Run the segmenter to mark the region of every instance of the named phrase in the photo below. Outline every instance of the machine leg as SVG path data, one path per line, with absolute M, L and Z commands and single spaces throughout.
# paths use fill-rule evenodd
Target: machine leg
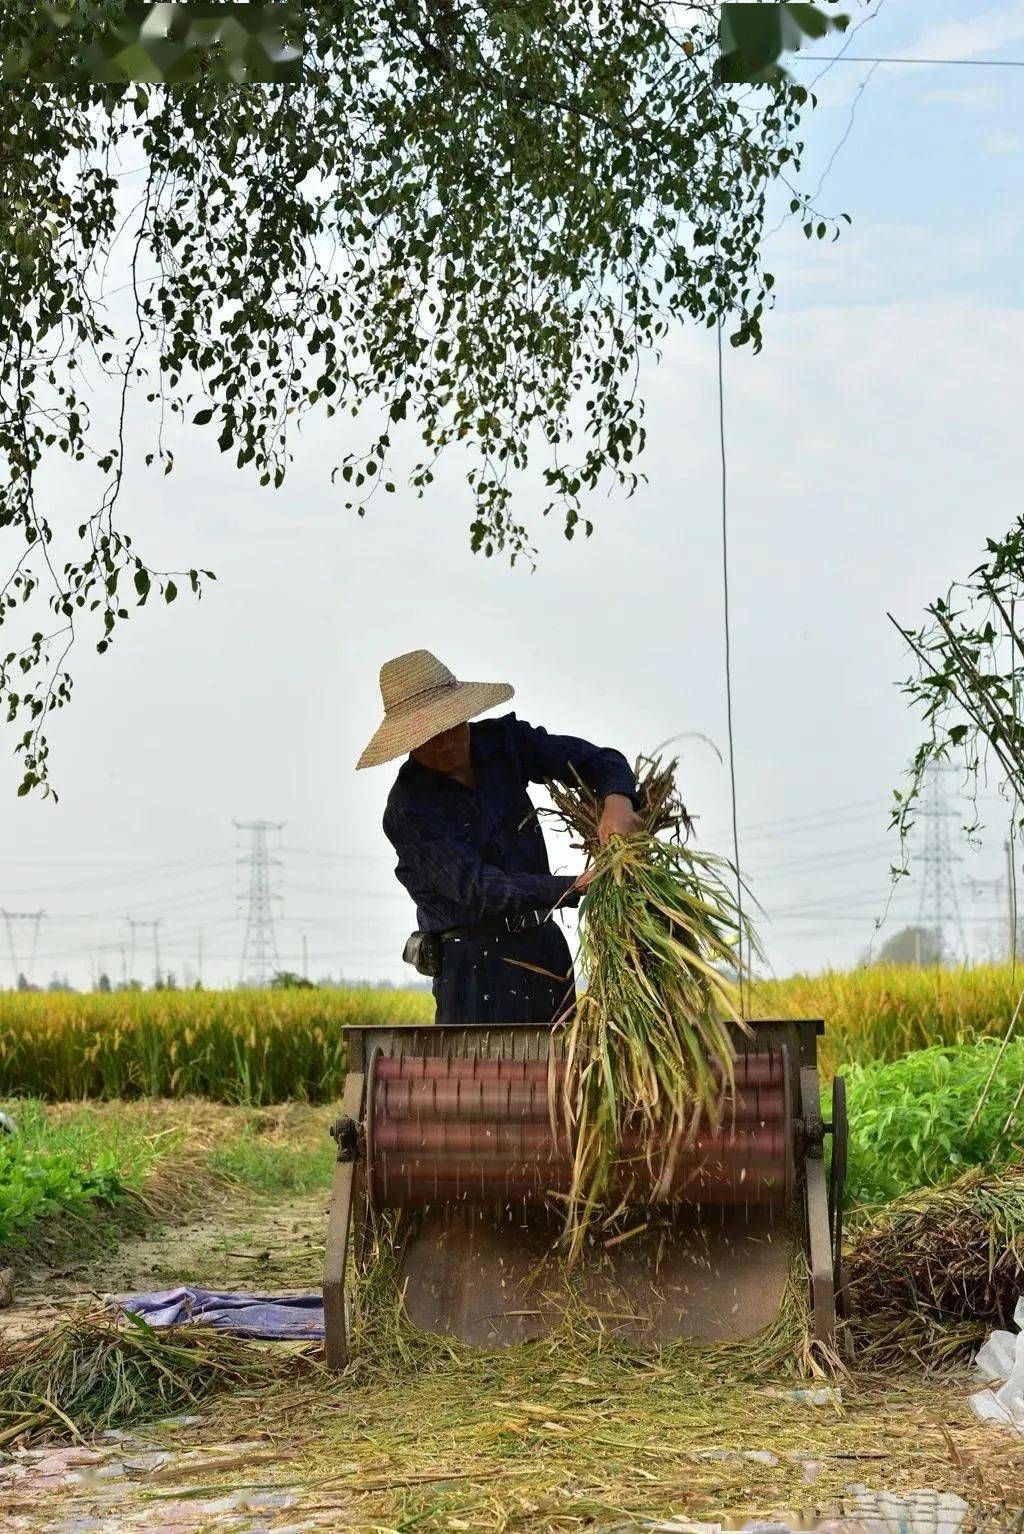
M 360 1156 L 356 1162 L 353 1180 L 353 1206 L 350 1233 L 351 1270 L 357 1277 L 365 1273 L 367 1264 L 367 1251 L 371 1250 L 374 1238 L 373 1217 L 369 1210 L 367 1202 L 366 1165 L 364 1157 Z
M 844 1318 L 847 1313 L 843 1256 L 843 1221 L 848 1138 L 845 1079 L 838 1075 L 833 1081 L 832 1102 L 832 1155 L 828 1193 L 832 1243 L 834 1281 L 837 1309 Z
M 825 1174 L 823 1147 L 823 1126 L 817 1070 L 804 1065 L 800 1072 L 801 1106 L 804 1124 L 806 1210 L 815 1338 L 829 1346 L 835 1342 L 836 1312 L 832 1239 L 829 1218 L 829 1200 Z
M 327 1368 L 332 1371 L 341 1371 L 348 1362 L 348 1347 L 345 1296 L 349 1241 L 358 1150 L 355 1134 L 362 1119 L 365 1076 L 361 1073 L 350 1073 L 346 1080 L 342 1102 L 342 1115 L 337 1124 L 338 1155 L 334 1175 L 327 1234 L 323 1288 Z

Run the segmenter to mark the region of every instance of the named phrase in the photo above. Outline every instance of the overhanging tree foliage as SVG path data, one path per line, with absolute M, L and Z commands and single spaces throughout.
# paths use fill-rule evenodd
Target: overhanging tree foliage
M 512 505 L 514 483 L 528 465 L 539 470 L 568 537 L 591 526 L 583 505 L 602 482 L 633 490 L 645 437 L 636 370 L 678 319 L 725 326 L 734 345 L 757 344 L 772 282 L 759 257 L 766 191 L 799 168 L 798 121 L 808 93 L 782 76 L 746 95 L 720 83 L 717 5 L 667 9 L 641 0 L 555 5 L 525 0 L 339 0 L 305 8 L 304 67 L 299 82 L 236 88 L 207 57 L 191 83 L 165 88 L 69 80 L 61 85 L 5 84 L 0 99 L 3 228 L 0 234 L 0 524 L 21 541 L 15 567 L 0 591 L 0 621 L 13 639 L 0 650 L 0 692 L 25 768 L 20 792 L 48 788 L 45 718 L 71 696 L 66 654 L 81 631 L 106 650 L 133 604 L 202 589 L 204 571 L 157 572 L 134 543 L 118 502 L 130 452 L 167 474 L 191 426 L 213 433 L 222 452 L 264 486 L 282 485 L 300 420 L 311 411 L 366 418 L 364 450 L 338 459 L 341 499 L 362 513 L 373 495 L 395 491 L 390 464 L 403 430 L 420 449 L 408 483 L 422 494 L 446 448 L 462 448 L 472 504 L 472 548 L 521 556 L 531 541 Z M 121 8 L 82 0 L 54 45 L 83 58 Z M 13 0 L 0 24 L 0 56 L 31 54 L 44 13 L 34 0 Z M 45 496 L 45 468 L 54 454 L 79 464 L 82 489 L 70 527 Z M 794 189 L 791 202 L 810 235 L 827 233 Z
M 902 687 L 925 721 L 927 732 L 913 759 L 908 788 L 897 793 L 894 822 L 904 836 L 909 832 L 922 785 L 933 763 L 959 762 L 969 783 L 977 785 L 982 775 L 993 777 L 1008 801 L 1014 823 L 1019 825 L 1024 809 L 1024 524 L 1022 515 L 1003 538 L 986 540 L 988 558 L 964 580 L 954 583 L 946 594 L 927 606 L 925 622 L 915 630 L 893 620 L 915 659 L 915 670 Z
M 22 20 L 7 28 L 0 51 L 0 79 L 67 82 L 74 79 L 120 81 L 130 80 L 181 84 L 206 74 L 233 81 L 297 79 L 301 73 L 301 14 L 293 0 L 285 4 L 229 4 L 192 0 L 187 4 L 155 3 L 77 4 L 72 0 L 32 0 L 30 8 L 15 2 Z

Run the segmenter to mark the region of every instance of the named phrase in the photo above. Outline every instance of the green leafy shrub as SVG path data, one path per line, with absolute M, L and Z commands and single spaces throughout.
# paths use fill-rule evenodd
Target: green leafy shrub
M 850 1125 L 849 1196 L 852 1203 L 877 1204 L 921 1188 L 950 1182 L 971 1168 L 998 1168 L 1021 1159 L 1020 1143 L 1024 1135 L 1024 1113 L 1017 1097 L 1024 1083 L 1024 1040 L 1010 1043 L 999 1062 L 976 1122 L 972 1123 L 1000 1049 L 997 1039 L 981 1039 L 970 1045 L 936 1045 L 892 1062 L 881 1061 L 850 1067 L 846 1072 Z

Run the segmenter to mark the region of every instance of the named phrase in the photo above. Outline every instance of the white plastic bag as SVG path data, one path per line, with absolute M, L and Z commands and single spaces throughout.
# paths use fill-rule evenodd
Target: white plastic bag
M 1013 1319 L 1019 1330 L 1015 1333 L 997 1330 L 977 1353 L 976 1366 L 989 1387 L 971 1396 L 969 1403 L 974 1414 L 982 1420 L 992 1420 L 1011 1425 L 1019 1432 L 1024 1433 L 1024 1295 L 1017 1302 Z

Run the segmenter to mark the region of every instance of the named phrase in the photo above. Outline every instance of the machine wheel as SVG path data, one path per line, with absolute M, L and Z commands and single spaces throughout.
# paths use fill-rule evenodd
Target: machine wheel
M 847 1159 L 848 1131 L 845 1080 L 839 1076 L 834 1079 L 832 1094 L 832 1121 L 827 1127 L 832 1137 L 832 1151 L 828 1193 L 828 1199 L 835 1292 L 838 1312 L 844 1315 L 846 1310 L 842 1251 L 844 1195 Z

